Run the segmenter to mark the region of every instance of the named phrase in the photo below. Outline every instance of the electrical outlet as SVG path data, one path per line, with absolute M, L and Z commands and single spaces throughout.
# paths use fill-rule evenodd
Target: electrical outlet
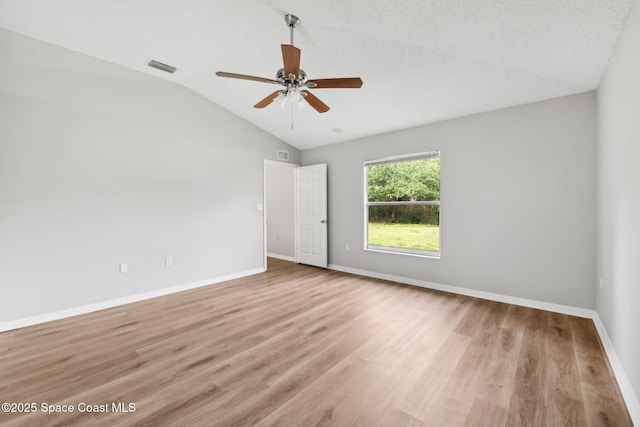
M 273 241 L 276 242 L 277 240 L 277 235 L 273 235 Z
M 172 265 L 172 257 L 166 257 L 165 260 L 165 266 L 167 266 L 167 267 Z
M 345 249 L 347 252 L 350 251 L 350 247 L 349 243 L 346 243 L 345 245 Z
M 127 273 L 128 271 L 128 264 L 126 263 L 121 263 L 120 266 L 120 273 Z

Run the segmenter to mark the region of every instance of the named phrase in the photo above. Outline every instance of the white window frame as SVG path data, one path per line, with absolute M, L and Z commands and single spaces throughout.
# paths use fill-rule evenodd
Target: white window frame
M 377 165 L 397 163 L 434 158 L 441 158 L 440 151 L 431 151 L 420 153 L 383 158 L 364 162 L 363 168 L 364 196 L 364 250 L 374 252 L 395 254 L 425 258 L 440 259 L 442 251 L 442 230 L 441 223 L 442 211 L 440 207 L 439 229 L 440 251 L 428 251 L 422 250 L 381 246 L 369 245 L 368 240 L 369 210 L 370 206 L 387 206 L 392 205 L 403 206 L 418 206 L 422 205 L 437 206 L 441 207 L 441 200 L 435 201 L 422 201 L 410 202 L 406 201 L 388 202 L 370 202 L 368 195 L 368 167 Z M 439 197 L 442 198 L 442 192 Z

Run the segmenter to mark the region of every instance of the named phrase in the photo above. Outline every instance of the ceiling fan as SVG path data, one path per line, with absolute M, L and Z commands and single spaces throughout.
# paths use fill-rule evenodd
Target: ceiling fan
M 215 75 L 222 77 L 256 81 L 278 85 L 285 87 L 272 93 L 256 104 L 253 108 L 264 108 L 277 99 L 283 109 L 286 104 L 303 106 L 307 103 L 321 114 L 331 109 L 307 89 L 342 88 L 358 88 L 362 87 L 362 81 L 359 77 L 351 78 L 333 78 L 309 80 L 306 74 L 300 67 L 301 50 L 293 46 L 293 35 L 294 29 L 300 22 L 298 17 L 289 14 L 284 17 L 290 30 L 290 37 L 291 41 L 289 45 L 281 44 L 284 66 L 276 74 L 276 80 L 271 79 L 219 71 Z

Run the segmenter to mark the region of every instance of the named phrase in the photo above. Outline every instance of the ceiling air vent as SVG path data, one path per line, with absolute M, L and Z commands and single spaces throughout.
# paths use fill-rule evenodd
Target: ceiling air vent
M 287 161 L 289 160 L 289 152 L 287 151 L 281 150 L 277 150 L 277 158 L 278 160 Z
M 176 68 L 172 66 L 153 60 L 152 60 L 148 62 L 148 66 L 167 72 L 172 73 L 176 72 Z

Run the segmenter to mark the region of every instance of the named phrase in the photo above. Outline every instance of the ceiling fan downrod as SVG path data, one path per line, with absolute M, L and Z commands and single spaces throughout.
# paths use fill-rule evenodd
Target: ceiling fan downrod
M 298 25 L 300 21 L 298 17 L 290 14 L 285 15 L 285 20 L 290 30 L 290 45 L 294 46 L 294 30 Z

